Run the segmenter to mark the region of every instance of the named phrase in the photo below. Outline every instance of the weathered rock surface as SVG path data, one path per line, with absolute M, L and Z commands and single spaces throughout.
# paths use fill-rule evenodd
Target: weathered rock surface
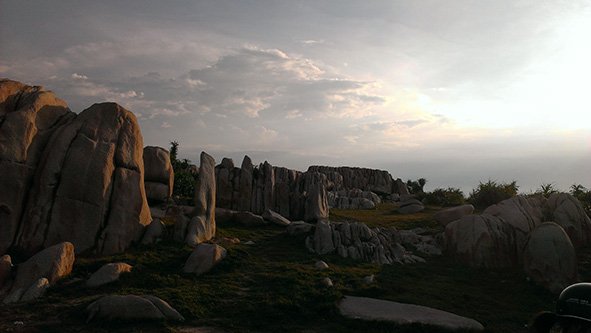
M 303 221 L 294 221 L 289 224 L 286 229 L 288 234 L 291 235 L 297 235 L 306 234 L 310 232 L 314 229 L 314 225 Z
M 575 247 L 578 248 L 587 245 L 591 242 L 591 220 L 586 214 L 581 204 L 576 198 L 569 194 L 565 193 L 554 193 L 549 197 L 547 202 L 548 210 L 552 212 L 553 221 L 562 227 L 566 232 Z
M 87 280 L 86 285 L 87 287 L 94 288 L 99 287 L 106 284 L 117 281 L 122 273 L 126 273 L 131 272 L 132 266 L 127 263 L 120 262 L 116 263 L 111 263 L 103 265 L 99 270 L 92 274 L 90 278 Z
M 445 209 L 438 212 L 432 217 L 443 226 L 445 226 L 449 223 L 459 219 L 474 212 L 474 206 L 469 204 L 465 205 L 462 205 Z
M 328 218 L 328 209 L 326 189 L 331 183 L 325 174 L 314 172 L 301 172 L 280 167 L 275 167 L 266 162 L 254 167 L 249 157 L 245 156 L 240 168 L 235 167 L 231 159 L 224 159 L 220 165 L 216 166 L 216 179 L 218 186 L 217 201 L 217 207 L 238 211 L 249 211 L 259 216 L 269 209 L 279 214 L 289 220 L 304 220 L 313 222 Z M 362 205 L 369 206 L 368 201 L 360 200 Z
M 446 226 L 445 237 L 446 247 L 449 254 L 472 266 L 497 267 L 520 266 L 523 262 L 523 257 L 526 243 L 534 229 L 541 225 L 545 218 L 554 218 L 557 224 L 564 229 L 575 247 L 583 245 L 590 241 L 591 223 L 578 200 L 568 194 L 562 193 L 554 193 L 547 200 L 541 196 L 517 196 L 503 201 L 486 209 L 481 216 L 470 215 L 450 223 Z
M 101 254 L 110 254 L 123 251 L 140 238 L 145 227 L 151 220 L 144 189 L 143 172 L 143 141 L 135 115 L 114 103 L 102 103 L 93 105 L 65 124 L 53 133 L 39 162 L 37 171 L 28 196 L 28 202 L 24 211 L 20 230 L 15 245 L 22 253 L 30 254 L 43 248 L 66 240 L 72 242 L 78 253 L 92 251 Z
M 327 192 L 328 200 L 328 204 L 330 208 L 345 209 L 374 209 L 381 201 L 380 197 L 376 194 L 370 191 L 364 191 L 357 189 L 350 190 L 344 190 Z
M 87 322 L 94 320 L 115 320 L 132 321 L 155 320 L 164 320 L 183 321 L 184 319 L 179 313 L 166 302 L 154 296 L 146 295 L 141 296 L 131 295 L 111 295 L 104 296 L 90 304 L 86 309 L 88 315 Z
M 143 151 L 144 171 L 145 171 L 144 178 L 147 199 L 151 202 L 166 202 L 172 195 L 174 180 L 174 173 L 170 158 L 169 152 L 164 148 L 152 146 L 146 146 Z
M 42 278 L 46 278 L 50 286 L 58 280 L 70 274 L 71 273 L 75 257 L 74 253 L 75 251 L 72 243 L 64 242 L 48 248 L 38 253 L 22 264 L 18 265 L 17 270 L 17 274 L 8 296 L 4 299 L 4 303 L 12 303 L 20 301 L 24 293 Z
M 269 209 L 263 213 L 262 218 L 266 221 L 282 226 L 288 226 L 291 222 L 287 219 L 279 214 Z
M 413 214 L 421 211 L 424 210 L 424 206 L 421 201 L 418 200 L 410 196 L 403 196 L 400 200 L 399 207 L 397 211 L 402 214 Z
M 384 321 L 393 322 L 400 325 L 413 324 L 431 325 L 452 330 L 460 330 L 464 329 L 471 330 L 483 331 L 484 327 L 477 321 L 451 313 L 436 309 L 423 306 L 362 297 L 346 296 L 338 304 L 339 310 L 342 315 L 348 318 L 375 321 Z
M 244 211 L 240 211 L 242 212 L 236 212 L 233 217 L 233 221 L 246 226 L 259 226 L 267 224 L 267 222 L 262 216 L 254 214 L 250 212 Z
M 145 245 L 154 244 L 160 239 L 162 238 L 165 232 L 166 228 L 164 224 L 160 218 L 155 218 L 148 226 L 142 238 L 141 243 Z
M 400 197 L 410 195 L 407 185 L 399 178 L 398 178 L 394 181 L 393 186 L 393 193 L 396 193 L 400 195 Z
M 342 184 L 335 184 L 334 190 L 349 189 L 358 189 L 372 191 L 372 192 L 385 195 L 393 193 L 393 181 L 391 176 L 387 171 L 374 169 L 351 167 L 339 167 L 317 166 L 310 166 L 307 172 L 317 172 L 328 175 L 335 174 L 339 174 L 342 178 Z M 332 179 L 336 179 L 333 175 Z
M 315 268 L 318 270 L 325 270 L 329 268 L 329 266 L 326 262 L 322 261 L 317 261 L 315 264 Z
M 375 228 L 371 229 L 363 223 L 333 223 L 323 221 L 316 223 L 314 235 L 306 237 L 306 246 L 311 252 L 323 255 L 336 252 L 341 257 L 381 264 L 391 264 L 395 263 L 404 264 L 426 261 L 406 250 L 402 244 L 407 239 L 413 239 L 405 242 L 419 249 L 423 249 L 429 255 L 440 255 L 441 251 L 434 237 L 417 235 L 411 231 L 398 231 L 393 228 Z M 414 235 L 409 238 L 409 234 Z
M 200 158 L 200 170 L 198 179 L 195 186 L 195 207 L 192 213 L 192 217 L 187 227 L 185 241 L 188 245 L 193 246 L 212 239 L 215 235 L 216 229 L 215 215 L 216 199 L 215 166 L 214 158 L 202 151 Z
M 203 243 L 198 245 L 193 251 L 185 263 L 183 270 L 186 273 L 193 273 L 197 275 L 203 274 L 211 270 L 218 263 L 225 258 L 227 251 L 220 245 Z
M 67 104 L 52 93 L 39 86 L 28 86 L 15 81 L 3 79 L 0 82 L 0 171 L 0 215 L 0 253 L 5 253 L 14 243 L 17 231 L 22 219 L 22 214 L 34 175 L 42 158 L 43 153 L 50 138 L 60 127 L 74 118 L 75 114 L 69 110 Z
M 533 230 L 526 245 L 524 253 L 524 269 L 526 273 L 532 280 L 548 289 L 552 292 L 558 294 L 566 287 L 571 284 L 577 282 L 577 276 L 578 268 L 576 255 L 574 247 L 565 231 L 558 224 L 551 222 L 545 222 Z
M 480 215 L 469 215 L 448 224 L 445 229 L 446 251 L 451 255 L 468 265 L 479 267 L 509 267 L 517 265 L 520 257 L 516 245 L 515 231 L 513 227 L 498 217 L 486 214 Z

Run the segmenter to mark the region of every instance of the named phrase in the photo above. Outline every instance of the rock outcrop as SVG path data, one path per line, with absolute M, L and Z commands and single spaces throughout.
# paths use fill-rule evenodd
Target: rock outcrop
M 39 86 L 28 86 L 18 82 L 4 79 L 0 81 L 0 171 L 0 215 L 0 253 L 5 253 L 14 243 L 17 231 L 22 220 L 22 216 L 33 178 L 40 162 L 44 151 L 53 134 L 65 124 L 75 118 L 75 114 L 69 110 L 67 104 L 52 93 Z
M 587 245 L 591 242 L 591 220 L 586 214 L 584 209 L 579 201 L 571 195 L 566 193 L 554 193 L 548 198 L 547 205 L 547 210 L 551 212 L 552 220 L 562 227 L 566 231 L 574 246 L 577 248 Z
M 370 191 L 363 191 L 359 189 L 351 189 L 353 190 L 327 191 L 329 208 L 346 209 L 374 209 L 381 201 L 380 197 L 376 194 Z
M 565 231 L 558 224 L 551 222 L 545 222 L 533 230 L 526 245 L 524 253 L 524 269 L 527 275 L 535 282 L 543 286 L 547 289 L 556 294 L 560 293 L 564 288 L 576 282 L 578 269 L 577 260 L 574 247 Z
M 305 173 L 280 167 L 275 167 L 266 162 L 254 167 L 249 157 L 245 156 L 240 168 L 235 167 L 232 160 L 226 158 L 216 167 L 217 199 L 217 207 L 235 211 L 250 212 L 256 215 L 262 215 L 266 210 L 271 210 L 290 220 L 298 220 L 317 221 L 328 217 L 328 210 L 326 190 L 326 176 L 318 173 Z
M 136 296 L 138 295 L 111 295 L 104 296 L 90 304 L 86 309 L 88 315 L 87 322 L 94 320 L 106 320 L 110 321 L 114 320 L 127 321 L 161 320 L 184 321 L 183 316 L 166 302 L 159 298 L 154 296 L 148 295 Z
M 146 197 L 150 203 L 159 203 L 167 201 L 172 196 L 174 181 L 174 173 L 170 158 L 169 152 L 164 148 L 152 146 L 148 146 L 143 149 L 144 173 L 144 183 L 146 191 Z
M 0 290 L 2 290 L 7 282 L 8 282 L 11 276 L 12 268 L 12 264 L 11 257 L 8 255 L 3 255 L 0 259 Z
M 21 301 L 24 294 L 30 289 L 40 289 L 45 284 L 39 279 L 46 278 L 48 285 L 52 285 L 60 279 L 70 274 L 75 259 L 73 243 L 65 242 L 48 248 L 38 253 L 30 258 L 25 262 L 17 266 L 17 274 L 8 295 L 3 300 L 4 303 L 12 303 Z M 30 293 L 36 292 L 32 290 Z
M 410 245 L 419 250 L 424 249 L 424 255 L 440 255 L 441 251 L 438 246 L 434 237 L 418 235 L 411 231 L 399 231 L 394 228 L 370 228 L 362 223 L 350 223 L 346 222 L 332 223 L 325 221 L 321 221 L 316 224 L 314 234 L 306 237 L 306 247 L 312 252 L 323 255 L 333 253 L 345 258 L 380 264 L 391 264 L 396 263 L 403 264 L 419 262 L 424 262 L 424 259 L 406 250 L 403 244 Z M 409 237 L 410 233 L 414 237 Z
M 186 228 L 185 241 L 189 246 L 196 246 L 202 242 L 210 240 L 215 236 L 216 228 L 215 214 L 216 200 L 215 160 L 209 155 L 202 151 L 200 158 L 200 172 L 195 187 L 195 196 L 194 201 L 195 207 L 191 214 L 191 218 Z
M 70 122 L 64 125 L 52 136 L 42 157 L 30 193 L 16 245 L 21 251 L 35 251 L 65 240 L 71 241 L 78 252 L 92 251 L 102 254 L 119 253 L 140 239 L 145 226 L 151 222 L 143 181 L 143 141 L 135 115 L 114 103 L 100 103 L 86 109 Z
M 328 188 L 330 190 L 357 189 L 365 190 L 384 195 L 392 194 L 394 190 L 393 185 L 393 180 L 391 176 L 387 171 L 374 169 L 351 167 L 310 166 L 307 172 L 316 172 L 324 174 L 330 179 L 332 184 Z

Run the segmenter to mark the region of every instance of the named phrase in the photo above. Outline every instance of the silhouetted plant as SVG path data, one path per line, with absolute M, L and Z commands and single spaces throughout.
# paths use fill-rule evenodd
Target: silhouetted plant
M 591 215 L 591 192 L 587 188 L 580 184 L 573 184 L 570 188 L 570 194 L 572 195 L 580 201 L 587 214 L 587 215 Z
M 460 189 L 456 188 L 449 187 L 446 189 L 440 188 L 436 189 L 431 192 L 426 192 L 423 201 L 424 203 L 430 205 L 445 206 L 443 207 L 456 206 L 461 205 L 465 203 L 465 198 L 463 193 Z
M 538 194 L 542 195 L 547 198 L 552 194 L 558 192 L 552 183 L 543 183 L 539 186 L 541 187 L 534 193 L 537 194 Z
M 481 208 L 485 208 L 491 205 L 499 203 L 499 202 L 517 195 L 518 187 L 515 180 L 509 183 L 498 183 L 490 179 L 485 183 L 480 182 L 477 188 L 472 191 L 468 200 L 472 204 L 476 207 Z
M 190 202 L 194 194 L 196 179 L 196 175 L 191 170 L 191 161 L 187 159 L 178 160 L 178 150 L 179 144 L 176 140 L 171 142 L 170 153 L 171 162 L 175 174 L 173 190 L 173 197 L 184 202 Z

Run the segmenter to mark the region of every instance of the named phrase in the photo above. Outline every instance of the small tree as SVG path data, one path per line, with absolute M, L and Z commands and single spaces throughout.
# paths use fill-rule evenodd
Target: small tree
M 539 186 L 541 187 L 534 193 L 536 194 L 540 194 L 547 198 L 552 194 L 558 192 L 552 183 L 543 183 Z
M 570 188 L 570 194 L 572 195 L 580 201 L 587 214 L 587 215 L 591 215 L 591 192 L 587 188 L 580 184 L 573 184 Z

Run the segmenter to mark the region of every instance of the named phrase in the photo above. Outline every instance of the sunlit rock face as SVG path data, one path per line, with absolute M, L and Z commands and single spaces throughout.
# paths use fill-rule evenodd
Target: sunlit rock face
M 0 194 L 0 253 L 12 249 L 23 256 L 29 256 L 44 248 L 66 241 L 72 242 L 77 253 L 86 252 L 109 254 L 123 251 L 140 238 L 151 219 L 144 188 L 143 139 L 135 116 L 129 111 L 114 103 L 95 104 L 77 115 L 70 111 L 64 102 L 40 87 L 31 87 L 12 81 L 0 81 L 0 163 L 3 171 L 0 175 L 0 183 L 3 190 Z

